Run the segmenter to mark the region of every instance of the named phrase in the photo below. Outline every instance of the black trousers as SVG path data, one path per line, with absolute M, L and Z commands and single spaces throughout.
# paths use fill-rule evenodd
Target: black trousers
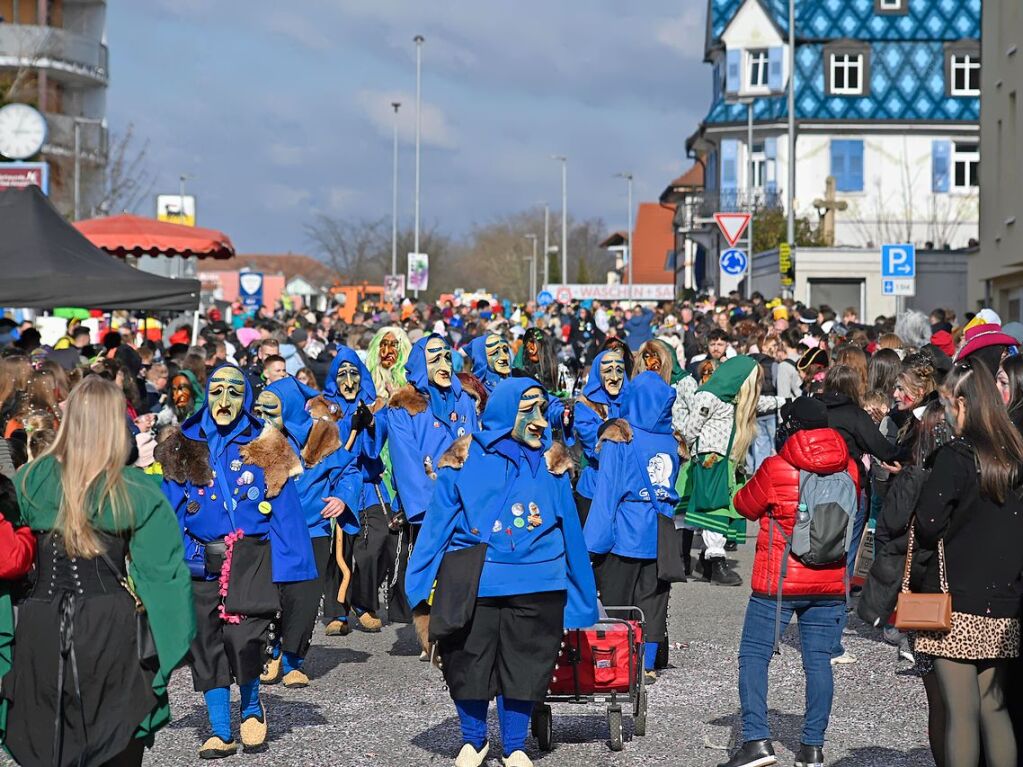
M 389 622 L 407 624 L 412 623 L 412 607 L 409 603 L 404 589 L 405 576 L 410 556 L 420 529 L 420 525 L 404 525 L 400 530 L 392 533 L 388 547 L 389 551 L 394 557 L 390 562 L 387 575 L 388 581 L 388 604 L 387 609 Z
M 247 617 L 237 624 L 227 623 L 221 619 L 218 609 L 221 602 L 218 581 L 192 580 L 196 616 L 196 635 L 191 646 L 191 666 L 194 689 L 199 692 L 230 686 L 232 682 L 245 684 L 259 678 L 266 658 L 268 634 L 272 625 L 271 619 L 263 617 Z
M 656 559 L 639 559 L 624 557 L 611 553 L 596 562 L 594 568 L 598 592 L 602 603 L 606 605 L 639 607 L 644 613 L 646 624 L 644 642 L 663 642 L 667 636 L 667 609 L 671 585 L 657 578 Z
M 578 493 L 573 491 L 573 494 L 581 524 L 584 527 L 592 504 L 592 499 L 582 496 Z
M 443 664 L 443 674 L 453 700 L 489 700 L 498 694 L 517 700 L 543 701 L 551 681 L 563 634 L 563 619 L 566 591 L 554 591 L 503 597 L 479 598 L 470 624 L 460 632 L 439 642 L 439 649 Z
M 342 555 L 350 573 L 352 569 L 352 553 L 351 536 L 335 528 L 332 535 L 326 539 L 328 547 L 328 554 L 321 573 L 320 586 L 322 590 L 323 604 L 323 622 L 327 623 L 348 615 L 350 604 L 350 597 L 346 595 L 343 601 L 338 599 L 340 589 L 343 579 L 343 575 L 337 561 L 336 546 L 339 540 L 342 546 Z M 350 596 L 351 590 L 350 582 L 345 594 Z
M 312 545 L 317 571 L 320 576 L 316 579 L 281 584 L 280 589 L 282 610 L 281 619 L 281 647 L 284 652 L 289 652 L 304 658 L 308 652 L 319 609 L 322 590 L 322 577 L 331 552 L 331 537 L 312 538 Z
M 360 512 L 360 532 L 351 538 L 351 545 L 353 565 L 350 599 L 352 606 L 358 609 L 375 613 L 380 610 L 379 591 L 395 558 L 396 541 L 389 528 L 390 514 L 387 508 L 379 504 L 375 504 Z

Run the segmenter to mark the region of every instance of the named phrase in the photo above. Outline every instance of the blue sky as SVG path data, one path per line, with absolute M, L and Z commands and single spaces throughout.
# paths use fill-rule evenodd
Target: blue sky
M 703 0 L 564 0 L 560 2 L 475 0 L 297 0 L 287 3 L 258 0 L 143 0 L 109 4 L 107 17 L 111 67 L 107 117 L 115 133 L 134 121 L 138 135 L 150 140 L 149 164 L 157 179 L 155 192 L 176 193 L 181 172 L 195 175 L 188 188 L 197 195 L 199 224 L 225 229 L 241 252 L 310 251 L 303 226 L 318 212 L 351 218 L 391 215 L 391 101 L 401 100 L 399 214 L 411 221 L 413 206 L 415 34 L 423 34 L 423 100 L 422 219 L 456 235 L 495 216 L 547 201 L 560 207 L 560 167 L 549 157 L 557 152 L 569 156 L 569 211 L 576 217 L 602 216 L 610 228 L 625 228 L 625 182 L 611 176 L 626 169 L 636 176 L 636 201 L 655 199 L 668 181 L 687 167 L 683 145 L 709 104 L 710 68 L 701 63 L 705 7 Z

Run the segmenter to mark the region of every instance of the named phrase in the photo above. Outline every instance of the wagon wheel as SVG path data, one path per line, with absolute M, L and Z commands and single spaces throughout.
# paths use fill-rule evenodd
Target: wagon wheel
M 638 691 L 637 702 L 634 715 L 634 734 L 637 736 L 645 736 L 646 732 L 648 700 L 647 693 L 647 689 L 645 684 L 641 684 Z
M 534 728 L 534 734 L 537 739 L 539 749 L 544 752 L 550 752 L 553 748 L 553 723 L 552 710 L 549 705 L 544 704 L 538 707 L 534 714 L 533 724 Z
M 610 737 L 610 749 L 617 752 L 623 750 L 623 722 L 621 706 L 617 705 L 608 706 L 607 715 Z

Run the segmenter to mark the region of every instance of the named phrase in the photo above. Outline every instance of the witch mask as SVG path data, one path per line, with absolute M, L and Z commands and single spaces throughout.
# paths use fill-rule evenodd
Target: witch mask
M 194 394 L 190 381 L 187 376 L 178 374 L 174 376 L 171 382 L 171 398 L 173 405 L 179 416 L 183 416 L 187 417 L 192 411 L 195 403 Z
M 613 397 L 617 396 L 621 390 L 625 376 L 624 359 L 620 351 L 613 350 L 605 353 L 601 361 L 599 373 L 603 387 L 608 394 Z
M 209 408 L 215 422 L 221 426 L 226 426 L 235 422 L 242 412 L 245 394 L 245 380 L 241 371 L 233 367 L 223 367 L 216 372 L 210 380 L 209 391 Z
M 452 381 L 452 351 L 446 342 L 439 338 L 432 338 L 424 348 L 429 382 L 436 387 L 443 389 L 450 388 Z
M 510 362 L 510 348 L 508 343 L 502 338 L 496 334 L 492 334 L 487 336 L 485 343 L 488 367 L 494 372 L 502 376 L 507 376 L 511 373 Z
M 357 397 L 360 390 L 361 380 L 361 374 L 358 368 L 353 364 L 349 362 L 343 362 L 337 371 L 336 380 L 338 390 L 342 397 L 348 402 L 353 402 Z
M 531 448 L 541 448 L 544 433 L 549 424 L 546 418 L 547 400 L 542 389 L 534 387 L 525 391 L 520 400 L 512 433 L 514 439 Z
M 282 403 L 277 395 L 270 391 L 264 390 L 259 395 L 255 403 L 253 410 L 256 415 L 272 425 L 279 430 L 283 429 Z

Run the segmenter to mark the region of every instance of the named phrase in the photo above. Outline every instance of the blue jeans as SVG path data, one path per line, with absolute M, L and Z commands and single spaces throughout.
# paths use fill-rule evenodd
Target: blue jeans
M 798 623 L 803 667 L 806 679 L 806 706 L 801 742 L 810 745 L 822 746 L 831 711 L 834 687 L 830 661 L 832 648 L 840 631 L 841 620 L 844 615 L 844 602 L 800 599 L 786 599 L 782 602 L 781 627 L 783 632 L 795 613 Z M 739 652 L 739 691 L 742 713 L 743 742 L 771 738 L 767 716 L 768 668 L 773 656 L 776 608 L 776 600 L 753 596 L 748 603 Z
M 853 536 L 847 556 L 847 577 L 850 582 L 855 568 L 855 562 L 859 547 L 870 515 L 867 506 L 865 493 L 861 493 L 859 497 L 859 504 L 853 524 Z M 832 657 L 838 657 L 844 654 L 845 650 L 842 644 L 842 636 L 848 622 L 848 613 L 844 611 L 841 623 L 841 628 L 832 651 Z
M 756 417 L 756 429 L 751 447 L 747 457 L 747 472 L 751 475 L 758 469 L 765 459 L 775 453 L 774 444 L 777 427 L 777 416 L 773 413 Z

